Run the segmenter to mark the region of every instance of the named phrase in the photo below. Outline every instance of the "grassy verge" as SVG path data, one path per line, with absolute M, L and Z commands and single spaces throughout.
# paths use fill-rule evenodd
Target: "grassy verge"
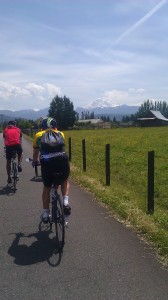
M 105 205 L 116 217 L 129 226 L 132 226 L 146 241 L 150 242 L 157 252 L 164 265 L 168 265 L 168 200 L 167 196 L 168 184 L 168 161 L 167 156 L 168 144 L 167 139 L 168 127 L 160 128 L 139 128 L 123 129 L 101 130 L 96 130 L 66 131 L 65 135 L 67 139 L 71 136 L 72 145 L 71 178 L 76 182 L 93 193 L 96 199 Z M 153 215 L 146 214 L 147 198 L 147 155 L 150 150 L 155 150 L 155 210 Z M 111 184 L 109 187 L 105 186 L 105 158 L 104 151 L 106 143 L 109 143 L 111 148 Z M 87 167 L 86 172 L 82 172 L 82 139 L 86 140 L 86 147 Z

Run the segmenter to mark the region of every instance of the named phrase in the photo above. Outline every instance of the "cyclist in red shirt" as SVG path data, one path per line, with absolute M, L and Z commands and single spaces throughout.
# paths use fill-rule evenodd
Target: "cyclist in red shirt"
M 21 172 L 22 170 L 21 164 L 22 156 L 22 149 L 21 142 L 22 134 L 21 130 L 17 127 L 16 126 L 16 121 L 10 121 L 9 120 L 8 125 L 3 132 L 4 144 L 5 144 L 6 152 L 6 168 L 8 179 L 8 183 L 10 183 L 12 182 L 10 174 L 11 174 L 11 162 L 12 154 L 15 150 L 17 152 L 18 158 L 18 172 Z

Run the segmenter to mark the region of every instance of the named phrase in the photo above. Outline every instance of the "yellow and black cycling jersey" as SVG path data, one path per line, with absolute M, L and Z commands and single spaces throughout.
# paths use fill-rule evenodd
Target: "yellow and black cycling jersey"
M 41 141 L 42 135 L 46 132 L 51 130 L 51 129 L 45 129 L 47 130 L 43 130 L 36 133 L 34 137 L 33 144 L 33 148 L 39 148 L 39 150 L 41 145 Z M 65 142 L 65 137 L 63 132 L 59 131 L 56 129 L 52 129 L 53 130 L 51 131 L 62 133 L 60 134 L 64 137 L 63 138 Z

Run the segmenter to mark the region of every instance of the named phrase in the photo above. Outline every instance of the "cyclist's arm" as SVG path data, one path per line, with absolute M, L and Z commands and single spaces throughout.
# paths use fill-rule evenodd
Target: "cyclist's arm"
M 22 133 L 20 129 L 20 143 L 22 147 Z
M 5 131 L 3 131 L 3 137 L 4 143 L 4 147 L 6 147 L 6 146 L 5 143 L 6 145 L 6 140 Z
M 33 162 L 38 162 L 38 160 L 40 149 L 40 144 L 42 133 L 43 132 L 39 132 L 35 134 L 33 141 Z
M 33 162 L 37 162 L 38 160 L 39 152 L 39 148 L 33 148 Z

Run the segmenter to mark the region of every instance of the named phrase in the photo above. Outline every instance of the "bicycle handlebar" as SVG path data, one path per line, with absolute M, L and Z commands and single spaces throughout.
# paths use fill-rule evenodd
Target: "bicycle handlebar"
M 35 166 L 35 176 L 38 177 L 38 171 L 37 167 L 41 165 L 41 163 L 40 162 L 36 162 L 38 163 L 33 166 L 34 168 Z M 29 162 L 33 162 L 33 159 L 31 158 L 26 158 L 26 161 Z
M 26 162 L 33 162 L 33 159 L 31 158 L 26 158 Z M 39 162 L 37 162 L 37 164 L 34 165 L 39 166 L 42 164 Z

